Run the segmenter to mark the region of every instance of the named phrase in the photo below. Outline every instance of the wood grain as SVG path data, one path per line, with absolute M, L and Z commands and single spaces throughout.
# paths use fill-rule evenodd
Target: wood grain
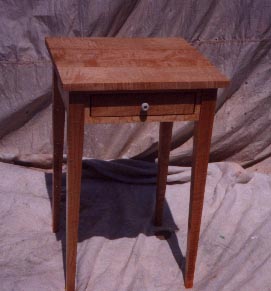
M 133 47 L 122 51 L 122 58 L 119 58 L 120 56 L 119 50 L 115 49 L 108 50 L 102 49 L 98 50 L 80 49 L 80 54 L 77 55 L 78 49 L 71 49 L 64 48 L 50 49 L 54 55 L 57 62 L 58 66 L 66 66 L 97 67 L 128 67 L 126 66 L 137 67 L 178 67 L 181 62 L 183 66 L 199 65 L 206 66 L 209 64 L 207 60 L 203 58 L 197 60 L 198 54 L 197 50 L 192 50 L 189 48 L 175 49 L 170 48 L 166 49 L 155 48 L 146 50 L 141 48 L 136 50 Z M 158 53 L 160 58 L 158 61 L 157 57 Z
M 60 210 L 60 197 L 61 193 L 62 171 L 63 154 L 64 134 L 65 112 L 64 106 L 57 84 L 57 76 L 54 70 L 53 75 L 53 106 L 52 110 L 53 128 L 53 152 L 54 150 L 53 159 L 53 184 L 52 207 L 52 228 L 55 234 L 58 230 L 59 226 Z
M 143 115 L 131 116 L 112 116 L 114 117 L 108 116 L 101 116 L 103 117 L 97 116 L 92 116 L 91 117 L 89 108 L 85 108 L 85 122 L 91 124 L 106 124 L 110 123 L 114 124 L 123 123 L 146 122 L 164 122 L 191 121 L 198 120 L 199 118 L 199 113 L 190 114 L 178 115 L 162 115 L 152 116 L 148 115 L 142 116 Z
M 185 275 L 185 288 L 192 288 L 194 276 L 198 245 L 202 213 L 206 179 L 211 141 L 213 122 L 215 113 L 216 101 L 216 90 L 203 91 L 199 121 L 195 123 L 194 136 L 193 156 L 190 199 L 189 212 L 188 226 L 187 249 Z
M 92 91 L 155 90 L 190 89 L 196 89 L 224 87 L 228 85 L 228 79 L 224 76 L 204 57 L 194 48 L 183 39 L 179 38 L 52 38 L 50 37 L 46 39 L 46 44 L 54 64 L 58 72 L 64 90 L 73 91 Z
M 68 166 L 67 175 L 67 210 L 66 285 L 67 291 L 75 291 L 76 258 L 77 248 L 83 148 L 84 122 L 95 123 L 147 122 L 160 121 L 158 164 L 158 174 L 156 199 L 155 222 L 157 226 L 162 224 L 169 156 L 173 121 L 196 120 L 194 144 L 188 230 L 185 278 L 185 287 L 191 288 L 193 283 L 199 236 L 212 129 L 215 110 L 216 94 L 217 88 L 228 86 L 229 81 L 213 65 L 194 48 L 181 38 L 51 38 L 46 38 L 46 44 L 55 69 L 54 80 L 53 120 L 54 156 L 53 215 L 53 231 L 57 230 L 59 218 L 59 208 L 61 184 L 61 166 L 63 153 L 64 107 L 67 111 Z M 142 102 L 150 103 L 151 109 L 147 114 L 139 114 L 139 107 Z M 188 94 L 185 98 L 183 94 L 185 89 Z M 92 96 L 92 105 L 90 105 L 90 96 Z
M 67 221 L 66 230 L 66 291 L 75 291 L 76 260 L 77 251 L 78 231 L 79 214 L 80 204 L 81 179 L 82 167 L 83 142 L 84 132 L 84 104 L 82 101 L 81 96 L 77 96 L 71 93 L 69 97 L 69 106 L 67 120 L 68 118 L 67 131 L 68 160 L 67 162 L 68 166 L 67 173 L 67 185 L 68 193 L 66 203 L 66 217 Z
M 150 116 L 159 115 L 172 115 L 193 114 L 195 105 L 195 94 L 191 93 L 177 93 L 165 92 L 164 94 L 158 93 L 145 93 L 115 94 L 93 95 L 92 94 L 90 98 L 91 116 L 135 116 L 143 114 Z M 141 106 L 144 102 L 149 104 L 149 110 L 146 112 L 142 112 Z
M 161 122 L 159 130 L 159 138 L 158 161 L 158 169 L 157 184 L 156 197 L 155 220 L 155 226 L 162 226 L 163 216 L 163 208 L 165 197 L 166 186 L 168 169 L 169 156 L 171 144 L 173 122 Z

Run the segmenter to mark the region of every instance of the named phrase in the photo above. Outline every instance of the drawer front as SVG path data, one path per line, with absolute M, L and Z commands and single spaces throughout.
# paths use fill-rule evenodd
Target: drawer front
M 192 92 L 176 93 L 169 92 L 171 93 L 138 93 L 104 94 L 91 95 L 90 100 L 90 115 L 93 116 L 113 117 L 146 115 L 151 116 L 174 115 L 178 115 L 193 114 L 195 109 L 196 94 Z

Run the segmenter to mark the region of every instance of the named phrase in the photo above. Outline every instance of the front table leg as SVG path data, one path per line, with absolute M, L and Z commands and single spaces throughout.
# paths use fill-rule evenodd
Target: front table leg
M 158 160 L 158 176 L 157 181 L 156 198 L 155 221 L 155 226 L 161 226 L 163 218 L 163 206 L 165 198 L 166 184 L 167 180 L 168 166 L 170 150 L 172 133 L 173 122 L 160 122 L 159 137 Z
M 201 221 L 205 187 L 211 140 L 212 131 L 216 102 L 216 90 L 209 90 L 203 93 L 199 121 L 195 122 L 193 154 L 192 171 L 190 197 L 187 244 L 185 275 L 185 288 L 193 288 L 193 283 L 195 267 L 198 245 Z
M 84 133 L 84 104 L 80 102 L 80 96 L 70 94 L 69 99 L 69 105 L 67 117 L 67 160 L 68 167 L 67 172 L 67 188 L 66 213 L 66 291 L 75 291 L 76 261 L 77 250 L 78 232 L 79 213 L 80 205 L 81 178 L 82 168 L 83 141 Z

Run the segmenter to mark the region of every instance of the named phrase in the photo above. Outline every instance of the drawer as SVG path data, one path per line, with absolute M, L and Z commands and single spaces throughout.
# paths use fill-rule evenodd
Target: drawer
M 99 94 L 91 95 L 90 100 L 90 115 L 95 117 L 112 117 L 148 115 L 149 116 L 174 115 L 178 115 L 193 114 L 195 109 L 196 93 L 190 92 L 181 92 L 176 93 L 168 92 L 166 93 L 137 93 L 105 94 Z

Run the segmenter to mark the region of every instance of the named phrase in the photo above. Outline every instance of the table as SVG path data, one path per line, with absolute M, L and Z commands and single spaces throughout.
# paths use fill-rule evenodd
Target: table
M 67 188 L 66 212 L 67 214 L 66 229 L 66 291 L 75 291 L 76 262 L 80 198 L 84 128 L 85 123 L 155 122 L 160 122 L 158 158 L 158 171 L 155 216 L 155 225 L 162 225 L 163 205 L 165 198 L 166 180 L 172 132 L 173 121 L 195 120 L 191 187 L 188 225 L 187 248 L 184 280 L 186 288 L 191 288 L 193 283 L 200 229 L 209 154 L 216 103 L 217 88 L 226 87 L 229 82 L 213 65 L 194 48 L 181 38 L 70 38 L 48 37 L 45 41 L 53 63 L 53 143 L 54 147 L 53 166 L 53 197 L 52 210 L 53 232 L 58 232 L 59 219 L 65 114 L 67 113 Z

